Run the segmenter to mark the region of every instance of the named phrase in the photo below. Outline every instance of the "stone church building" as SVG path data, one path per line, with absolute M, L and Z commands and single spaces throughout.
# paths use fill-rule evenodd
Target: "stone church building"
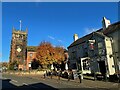
M 34 59 L 35 61 L 36 59 L 36 54 L 37 46 L 27 46 L 27 39 L 28 33 L 28 29 L 24 30 L 17 30 L 14 28 L 13 27 L 12 34 L 11 44 L 10 55 L 9 62 L 12 62 L 17 61 L 19 63 L 18 68 L 19 69 L 24 70 L 28 70 L 38 68 L 39 66 L 37 62 L 37 60 L 35 65 Z M 66 58 L 68 58 L 68 57 L 67 53 L 68 54 L 65 50 L 64 54 L 65 53 Z
M 10 52 L 10 56 L 9 60 L 11 60 L 8 62 L 12 62 L 17 61 L 19 63 L 18 68 L 19 69 L 25 70 L 29 70 L 29 66 L 30 68 L 29 63 L 31 66 L 31 62 L 36 56 L 36 48 L 38 47 L 34 46 L 27 46 L 27 39 L 28 33 L 28 29 L 24 30 L 25 31 L 21 30 L 17 30 L 14 28 L 13 27 L 12 34 L 11 47 Z

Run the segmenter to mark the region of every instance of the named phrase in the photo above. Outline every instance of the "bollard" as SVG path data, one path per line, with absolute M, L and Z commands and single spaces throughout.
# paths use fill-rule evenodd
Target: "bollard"
M 107 83 L 107 74 L 105 74 L 105 80 Z
M 52 71 L 51 73 L 51 80 L 52 78 Z
M 61 72 L 60 70 L 58 73 L 58 80 L 60 80 Z
M 60 75 L 58 75 L 58 80 L 60 80 Z
M 46 77 L 44 73 L 44 75 L 44 80 Z
M 70 81 L 70 78 L 68 74 L 68 81 Z
M 60 72 L 58 72 L 58 80 L 60 80 Z
M 68 71 L 68 81 L 70 81 L 70 73 Z
M 78 77 L 79 77 L 80 84 L 81 82 L 82 84 L 81 74 L 80 73 Z
M 51 74 L 51 78 L 52 80 L 52 76 Z
M 118 83 L 120 83 L 120 74 L 117 75 L 119 75 L 118 78 Z
M 94 81 L 96 81 L 96 74 L 94 72 Z
M 48 73 L 46 69 L 46 76 L 48 76 Z

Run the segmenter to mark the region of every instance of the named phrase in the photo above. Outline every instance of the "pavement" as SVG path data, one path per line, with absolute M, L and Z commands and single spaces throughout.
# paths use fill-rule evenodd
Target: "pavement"
M 7 87 L 10 88 L 17 88 L 17 89 L 18 90 L 18 88 L 28 88 L 31 89 L 31 88 L 34 89 L 32 88 L 36 89 L 45 88 L 43 89 L 48 88 L 53 90 L 54 89 L 65 89 L 70 88 L 68 89 L 72 88 L 70 89 L 77 88 L 83 90 L 89 89 L 96 90 L 96 89 L 99 90 L 97 89 L 102 90 L 119 90 L 118 87 L 119 86 L 118 83 L 111 82 L 97 81 L 83 79 L 81 84 L 80 82 L 79 84 L 79 79 L 67 81 L 69 80 L 62 78 L 59 79 L 61 80 L 58 80 L 58 77 L 54 76 L 53 75 L 52 79 L 49 77 L 44 78 L 43 76 L 39 75 L 24 75 L 20 74 L 22 75 L 6 74 L 1 75 L 3 76 L 2 78 L 2 82 L 3 86 L 2 84 L 3 89 L 6 89 Z
M 118 89 L 119 87 L 118 87 L 119 83 L 115 83 L 115 82 L 105 82 L 105 81 L 98 81 L 98 80 L 95 81 L 94 80 L 87 80 L 87 79 L 84 79 L 82 80 L 82 83 L 80 83 L 79 79 L 71 80 L 69 82 L 68 79 L 65 79 L 65 78 L 60 78 L 60 81 L 57 76 L 53 76 L 52 79 L 51 79 L 51 77 L 48 76 L 48 77 L 45 78 L 45 80 L 50 79 L 50 80 L 56 80 L 57 82 L 61 82 L 61 83 L 64 82 L 64 83 L 67 82 L 67 83 L 76 84 L 76 85 L 81 85 L 82 87 L 87 87 L 87 88 L 97 88 L 97 89 Z M 40 78 L 44 78 L 43 76 L 33 75 L 33 76 L 31 76 L 32 78 L 40 79 Z M 30 76 L 29 76 L 30 77 Z

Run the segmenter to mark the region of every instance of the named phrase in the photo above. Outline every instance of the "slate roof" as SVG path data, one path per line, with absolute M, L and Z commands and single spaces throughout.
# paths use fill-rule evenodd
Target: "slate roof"
M 94 32 L 95 34 L 100 36 L 103 37 L 109 37 L 107 36 L 101 32 Z
M 115 31 L 119 29 L 120 29 L 120 21 L 117 22 L 113 24 L 109 25 L 109 27 L 102 32 L 106 35 Z
M 75 41 L 69 46 L 68 45 L 68 49 L 71 47 L 78 45 L 86 41 L 87 40 L 88 40 L 92 37 L 93 33 L 96 33 L 100 35 L 105 36 L 108 34 L 113 32 L 119 29 L 120 29 L 120 21 L 118 22 L 117 22 L 113 24 L 109 25 L 109 27 L 104 30 L 103 29 L 103 28 L 100 29 L 87 35 L 82 37 Z M 102 33 L 103 33 L 103 34 L 102 35 Z
M 27 52 L 36 52 L 37 48 L 37 46 L 27 46 Z
M 91 33 L 87 35 L 81 38 L 80 38 L 72 43 L 68 48 L 78 45 L 86 41 L 87 40 L 88 40 L 92 37 L 93 33 Z

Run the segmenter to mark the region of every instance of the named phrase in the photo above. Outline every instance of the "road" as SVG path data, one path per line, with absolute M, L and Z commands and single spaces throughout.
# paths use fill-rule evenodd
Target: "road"
M 35 78 L 32 76 L 26 76 L 20 75 L 22 76 L 18 75 L 20 76 L 12 74 L 11 74 L 3 74 L 2 77 L 2 86 L 3 90 L 8 90 L 9 88 L 13 90 L 13 89 L 18 90 L 18 89 L 22 90 L 23 88 L 26 89 L 31 90 L 29 89 L 34 90 L 34 89 L 37 90 L 43 88 L 41 89 L 57 90 L 68 89 L 72 88 L 71 89 L 75 88 L 79 88 L 81 90 L 91 90 L 89 89 L 94 90 L 98 90 L 98 88 L 94 88 L 89 86 L 90 85 L 86 85 L 83 83 L 77 83 L 69 81 L 65 80 L 67 81 L 53 79 L 47 78 L 46 79 L 42 78 Z M 108 88 L 103 88 L 105 89 L 101 89 L 104 90 L 108 90 Z M 99 90 L 101 90 L 100 88 Z

